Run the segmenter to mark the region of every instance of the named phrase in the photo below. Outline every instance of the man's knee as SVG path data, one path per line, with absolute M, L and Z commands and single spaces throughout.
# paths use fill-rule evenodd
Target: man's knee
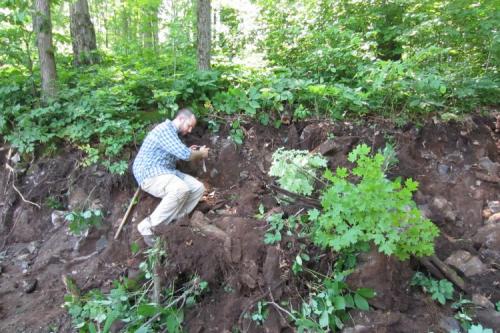
M 173 192 L 175 193 L 176 198 L 177 198 L 182 201 L 183 200 L 184 200 L 189 196 L 190 192 L 190 191 L 189 187 L 185 184 L 178 184 L 174 190 Z

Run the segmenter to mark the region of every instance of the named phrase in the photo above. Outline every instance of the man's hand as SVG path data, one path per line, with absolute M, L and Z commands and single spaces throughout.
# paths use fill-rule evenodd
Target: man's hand
M 195 161 L 200 159 L 204 159 L 208 158 L 209 148 L 208 148 L 205 146 L 200 146 L 194 145 L 190 147 L 191 151 L 191 156 L 190 160 Z

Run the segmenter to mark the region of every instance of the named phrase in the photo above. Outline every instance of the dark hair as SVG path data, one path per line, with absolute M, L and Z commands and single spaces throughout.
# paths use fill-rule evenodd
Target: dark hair
M 183 108 L 177 111 L 176 118 L 182 117 L 184 118 L 188 118 L 188 119 L 192 117 L 196 118 L 193 112 L 188 108 Z

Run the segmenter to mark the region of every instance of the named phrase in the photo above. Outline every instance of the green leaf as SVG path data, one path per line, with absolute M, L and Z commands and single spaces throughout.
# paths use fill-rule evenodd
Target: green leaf
M 139 245 L 135 242 L 134 242 L 131 244 L 131 248 L 130 246 L 132 254 L 134 254 L 138 253 L 140 249 Z
M 346 308 L 346 301 L 344 297 L 342 296 L 335 296 L 333 299 L 333 304 L 336 310 L 345 310 Z
M 327 311 L 323 311 L 319 319 L 319 323 L 322 328 L 327 328 L 329 325 L 329 315 Z
M 159 309 L 157 305 L 149 304 L 140 304 L 137 309 L 137 314 L 142 316 L 149 317 L 153 316 L 159 312 Z
M 360 295 L 356 293 L 355 295 L 354 293 L 354 301 L 357 308 L 362 310 L 367 311 L 369 310 L 369 305 L 365 298 Z
M 370 288 L 360 288 L 355 292 L 358 294 L 363 297 L 367 299 L 371 299 L 371 298 L 375 297 L 376 294 L 374 290 Z
M 92 333 L 97 333 L 97 331 L 95 325 L 93 323 L 89 323 L 88 326 L 89 332 Z

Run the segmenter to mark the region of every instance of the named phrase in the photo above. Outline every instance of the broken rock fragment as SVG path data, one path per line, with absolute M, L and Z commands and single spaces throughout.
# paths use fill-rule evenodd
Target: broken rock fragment
M 448 264 L 452 266 L 461 271 L 464 275 L 468 277 L 480 274 L 486 272 L 487 268 L 481 261 L 477 256 L 472 256 L 468 251 L 460 250 L 455 252 L 444 261 Z

